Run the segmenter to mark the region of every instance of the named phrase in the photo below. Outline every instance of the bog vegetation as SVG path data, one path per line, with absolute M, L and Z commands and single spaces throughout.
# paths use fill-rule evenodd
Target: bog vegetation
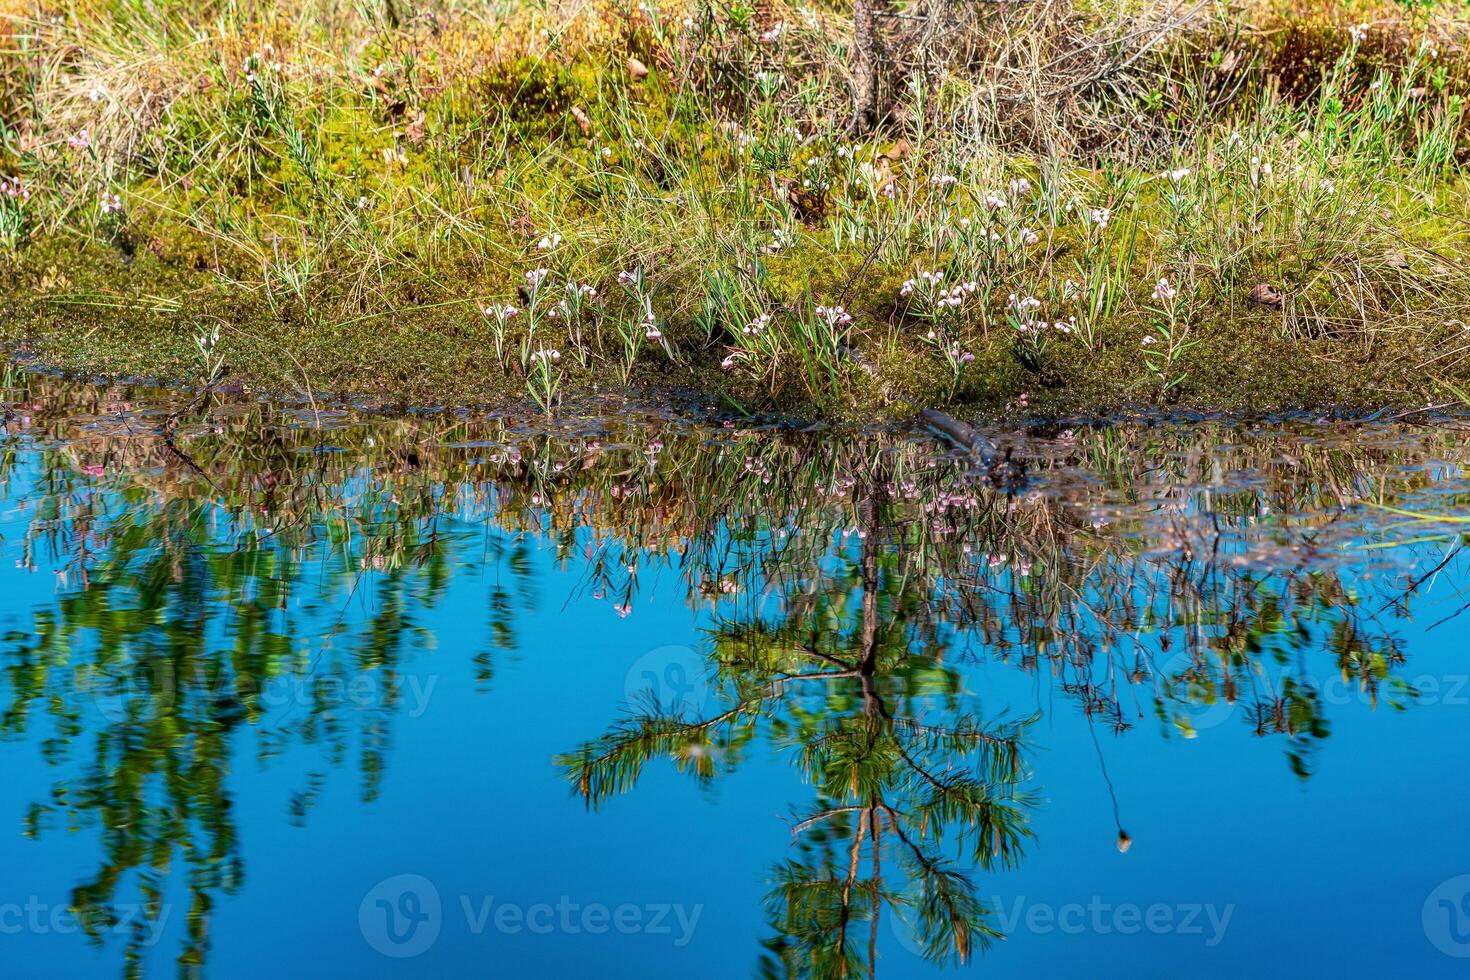
M 569 391 L 680 385 L 741 411 L 785 410 L 864 417 L 929 404 L 1008 414 L 1105 410 L 1140 404 L 1261 409 L 1419 403 L 1470 378 L 1470 238 L 1465 183 L 1468 14 L 1458 5 L 1232 0 L 1087 0 L 750 3 L 212 0 L 193 3 L 0 1 L 0 333 L 11 348 L 63 367 L 404 404 L 527 399 L 552 412 Z

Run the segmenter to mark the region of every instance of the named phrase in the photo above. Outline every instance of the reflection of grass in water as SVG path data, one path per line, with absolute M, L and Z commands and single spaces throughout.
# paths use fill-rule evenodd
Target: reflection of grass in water
M 10 450 L 0 461 L 4 493 L 33 507 L 22 554 L 68 568 L 70 588 L 5 649 L 9 732 L 56 728 L 44 749 L 60 762 L 87 737 L 87 764 L 29 819 L 37 834 L 63 821 L 103 824 L 103 867 L 75 896 L 79 907 L 101 911 L 129 886 L 151 894 L 170 855 L 186 865 L 196 905 L 186 957 L 203 960 L 214 897 L 235 887 L 239 872 L 226 761 L 236 734 L 254 728 L 267 758 L 296 743 L 319 746 L 330 765 L 356 754 L 366 800 L 380 790 L 396 700 L 357 706 L 329 689 L 366 675 L 404 676 L 427 639 L 421 620 L 468 561 L 497 567 L 489 614 L 493 643 L 513 648 L 521 604 L 534 600 L 526 531 L 543 541 L 589 595 L 636 614 L 642 583 L 655 567 L 675 570 L 691 607 L 714 607 L 721 625 L 705 653 L 730 716 L 699 728 L 656 712 L 613 731 L 585 785 L 599 796 L 629 788 L 643 764 L 665 757 L 708 779 L 761 733 L 797 754 L 818 794 L 796 817 L 846 840 L 845 851 L 804 854 L 786 870 L 772 911 L 784 930 L 776 957 L 832 948 L 832 913 L 858 921 L 882 869 L 835 890 L 811 877 L 831 859 L 846 883 L 854 833 L 902 844 L 918 889 L 897 900 L 938 952 L 983 944 L 983 911 L 965 904 L 964 868 L 1017 861 L 1025 830 L 1021 729 L 981 715 L 959 690 L 955 659 L 988 657 L 1049 676 L 1100 725 L 1128 729 L 1151 707 L 1166 728 L 1188 729 L 1194 704 L 1238 704 L 1237 722 L 1285 738 L 1292 763 L 1305 776 L 1327 723 L 1310 675 L 1328 669 L 1389 691 L 1405 658 L 1335 547 L 1375 529 L 1339 516 L 1344 501 L 1409 499 L 1425 485 L 1413 462 L 1456 453 L 1454 435 L 1382 429 L 1260 434 L 1227 428 L 1081 430 L 1047 439 L 997 436 L 1009 467 L 988 469 L 895 434 L 765 433 L 687 427 L 659 419 L 571 422 L 562 436 L 506 419 L 332 417 L 325 432 L 258 405 L 218 403 L 184 416 L 167 442 L 145 392 L 64 386 L 33 378 L 14 395 Z M 273 725 L 260 692 L 299 677 L 311 697 L 289 724 Z M 338 622 L 343 592 L 371 593 L 373 614 L 361 622 Z M 100 723 L 85 705 L 96 691 L 132 695 Z M 331 647 L 300 653 L 308 623 L 326 625 Z M 947 820 L 955 850 L 932 851 L 930 837 Z M 292 803 L 305 813 L 320 787 L 316 773 Z M 491 650 L 469 666 L 483 682 L 494 672 Z M 619 732 L 643 747 L 626 756 Z

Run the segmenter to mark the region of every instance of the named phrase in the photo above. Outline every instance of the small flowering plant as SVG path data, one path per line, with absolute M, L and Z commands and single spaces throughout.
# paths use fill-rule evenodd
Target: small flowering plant
M 519 291 L 524 304 L 524 311 L 518 309 L 513 313 L 509 312 L 510 304 L 500 308 L 498 314 L 494 307 L 490 307 L 491 315 L 501 320 L 502 325 L 523 312 L 526 318 L 526 329 L 520 340 L 519 357 L 522 371 L 527 375 L 531 374 L 533 353 L 539 346 L 536 335 L 538 325 L 546 315 L 545 308 L 551 292 L 550 283 L 550 270 L 544 266 L 526 271 Z
M 481 314 L 491 330 L 497 358 L 503 370 L 508 367 L 506 336 L 511 321 L 520 316 L 521 310 L 511 303 L 497 304 L 493 303 L 481 308 Z
M 213 386 L 224 373 L 224 365 L 223 356 L 218 350 L 221 328 L 217 323 L 211 330 L 201 331 L 195 338 L 195 344 L 199 354 L 202 381 L 206 388 Z
M 541 347 L 537 349 L 529 355 L 530 368 L 527 378 L 527 387 L 533 399 L 546 413 L 550 413 L 555 402 L 562 378 L 562 371 L 560 367 L 561 354 L 559 350 Z
M 825 154 L 812 156 L 804 162 L 797 177 L 793 182 L 788 195 L 792 208 L 799 219 L 810 222 L 825 217 L 829 204 L 829 193 L 833 185 L 832 158 Z
M 938 352 L 950 370 L 952 395 L 966 367 L 975 360 L 973 353 L 964 347 L 960 339 L 964 308 L 970 306 L 979 289 L 979 284 L 973 279 L 947 286 L 943 270 L 925 270 L 903 283 L 899 295 L 908 300 L 909 314 L 922 322 L 921 341 Z
M 740 366 L 754 374 L 768 373 L 773 375 L 784 353 L 783 333 L 776 324 L 773 313 L 766 310 L 766 302 L 758 285 L 753 288 L 730 291 L 722 295 L 723 327 L 729 343 L 727 353 L 721 364 L 722 370 L 731 371 Z
M 619 373 L 624 385 L 628 382 L 640 351 L 645 342 L 656 342 L 669 351 L 653 307 L 651 288 L 641 267 L 621 271 L 617 278 L 618 283 L 633 301 L 637 314 L 632 317 L 620 317 L 617 322 L 617 329 L 622 342 L 623 350 Z
M 849 351 L 848 339 L 855 320 L 843 305 L 813 305 L 805 314 L 794 319 L 791 338 L 795 343 L 796 352 L 800 356 L 810 390 L 814 392 L 826 388 L 836 394 L 840 372 L 839 367 Z
M 20 176 L 0 175 L 0 242 L 12 249 L 18 247 L 25 236 L 28 226 L 28 210 L 27 205 L 31 198 L 31 190 Z
M 98 205 L 99 211 L 105 221 L 121 222 L 123 217 L 124 205 L 118 193 L 105 191 L 100 192 Z
M 592 314 L 591 306 L 599 298 L 596 289 L 590 285 L 569 281 L 565 284 L 563 296 L 548 312 L 548 318 L 565 323 L 572 346 L 574 355 L 582 366 L 586 368 L 590 351 L 583 335 L 584 324 Z
M 1189 324 L 1187 318 L 1181 315 L 1180 290 L 1166 277 L 1160 277 L 1152 292 L 1152 310 L 1155 315 L 1153 327 L 1142 339 L 1141 345 L 1146 365 L 1161 383 L 1161 394 L 1168 396 L 1188 375 L 1179 371 L 1178 360 L 1193 344 L 1189 339 Z
M 1011 294 L 1008 298 L 1006 312 L 1007 323 L 1015 335 L 1014 353 L 1018 361 L 1029 370 L 1039 371 L 1050 344 L 1052 325 L 1038 314 L 1043 304 L 1036 296 Z M 1059 328 L 1067 324 L 1058 324 Z

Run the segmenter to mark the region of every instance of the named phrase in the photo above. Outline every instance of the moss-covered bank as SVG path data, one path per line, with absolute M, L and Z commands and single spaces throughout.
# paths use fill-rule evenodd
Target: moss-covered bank
M 862 417 L 939 404 L 984 414 L 1074 413 L 1150 403 L 1239 410 L 1415 405 L 1470 383 L 1470 275 L 1464 11 L 1353 2 L 1304 7 L 1093 2 L 1060 12 L 1045 4 L 952 25 L 970 48 L 936 50 L 929 66 L 895 73 L 890 112 L 875 132 L 851 134 L 848 23 L 836 8 L 684 4 L 533 9 L 497 3 L 425 7 L 414 17 L 276 3 L 148 9 L 101 0 L 13 18 L 1 61 L 0 341 L 57 366 L 97 372 L 356 397 L 391 405 L 554 399 L 575 387 L 679 386 L 752 413 L 773 408 Z M 1005 82 L 1034 75 L 1046 68 L 1050 89 Z M 1036 51 L 1009 42 L 1024 27 Z

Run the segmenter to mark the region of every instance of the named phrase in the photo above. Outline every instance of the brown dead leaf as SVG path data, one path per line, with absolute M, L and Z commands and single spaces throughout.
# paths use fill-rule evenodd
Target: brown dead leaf
M 629 56 L 626 62 L 626 66 L 630 76 L 635 81 L 640 81 L 648 75 L 649 70 L 645 64 L 635 57 Z
M 1251 291 L 1249 298 L 1250 302 L 1259 305 L 1272 308 L 1280 308 L 1284 305 L 1285 297 L 1281 291 L 1267 283 L 1259 283 Z
M 591 122 L 589 117 L 583 109 L 577 106 L 573 106 L 570 111 L 571 116 L 580 128 L 584 135 L 589 134 L 591 129 Z
M 419 110 L 413 117 L 405 128 L 404 134 L 407 141 L 413 146 L 421 146 L 425 139 L 425 131 L 424 127 L 426 116 L 424 110 Z
M 1388 250 L 1383 255 L 1382 259 L 1385 265 L 1396 270 L 1405 271 L 1410 268 L 1410 263 L 1402 253 L 1397 250 Z

